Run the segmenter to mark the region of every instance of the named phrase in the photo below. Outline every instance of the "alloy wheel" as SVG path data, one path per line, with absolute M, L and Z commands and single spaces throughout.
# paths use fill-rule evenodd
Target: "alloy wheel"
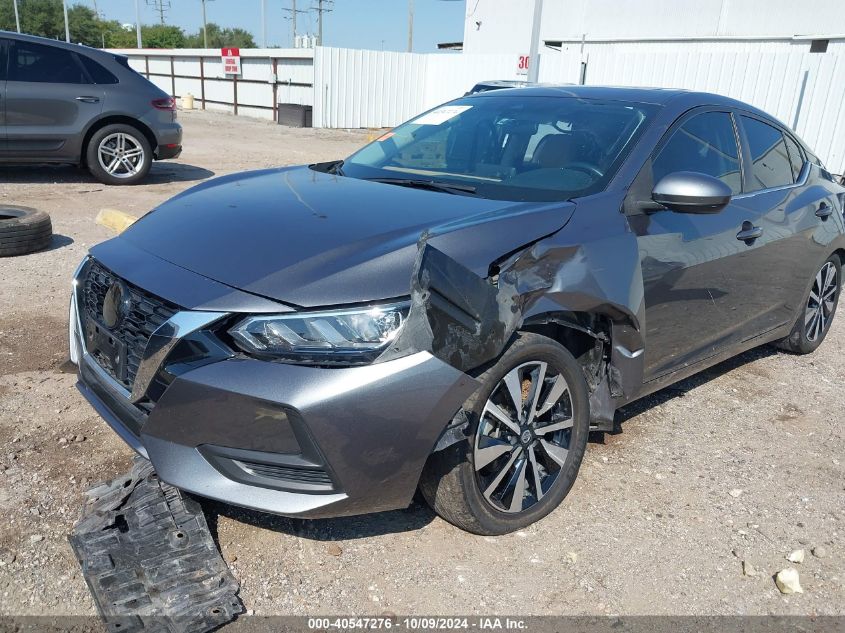
M 531 509 L 546 495 L 559 479 L 568 454 L 574 420 L 569 387 L 563 375 L 541 361 L 531 361 L 520 365 L 508 372 L 493 390 L 482 411 L 474 440 L 473 462 L 478 485 L 484 499 L 497 510 L 509 513 L 519 513 Z
M 129 178 L 138 174 L 144 166 L 145 152 L 140 142 L 131 135 L 121 132 L 116 132 L 103 138 L 98 147 L 97 154 L 100 165 L 108 174 L 117 178 Z
M 831 262 L 826 262 L 817 274 L 812 287 L 805 311 L 805 332 L 808 340 L 814 342 L 825 333 L 830 321 L 835 305 L 836 295 L 839 287 L 836 268 Z

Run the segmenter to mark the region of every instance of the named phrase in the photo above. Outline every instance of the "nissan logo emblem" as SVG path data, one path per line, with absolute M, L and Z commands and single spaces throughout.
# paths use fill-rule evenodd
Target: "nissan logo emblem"
M 109 288 L 103 301 L 102 312 L 104 325 L 111 330 L 117 327 L 121 322 L 128 312 L 130 301 L 130 294 L 124 284 L 118 281 L 114 281 Z

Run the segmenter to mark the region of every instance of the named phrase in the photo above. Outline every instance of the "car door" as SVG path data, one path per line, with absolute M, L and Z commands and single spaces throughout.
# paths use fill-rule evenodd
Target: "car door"
M 54 46 L 13 39 L 9 52 L 5 106 L 7 137 L 6 153 L 12 158 L 25 160 L 29 159 L 67 161 L 75 162 L 79 160 L 84 131 L 90 122 L 102 111 L 103 89 L 92 83 L 74 51 Z
M 4 38 L 0 38 L 0 154 L 1 156 L 5 148 L 6 138 L 5 110 L 6 72 L 6 49 L 9 41 Z
M 754 239 L 743 239 L 743 232 L 759 223 L 758 213 L 732 202 L 719 212 L 710 214 L 688 214 L 631 203 L 631 197 L 650 200 L 654 185 L 670 173 L 681 171 L 699 172 L 718 178 L 729 185 L 734 194 L 741 195 L 743 187 L 742 164 L 738 132 L 733 114 L 728 110 L 702 108 L 691 111 L 676 121 L 661 141 L 633 184 L 626 205 L 629 221 L 638 241 L 644 285 L 646 345 L 644 375 L 646 381 L 658 378 L 713 356 L 729 345 L 745 337 L 754 314 L 754 289 L 747 286 L 752 276 L 737 272 L 752 266 L 756 268 Z
M 812 168 L 799 145 L 788 132 L 772 121 L 751 113 L 739 112 L 738 120 L 745 157 L 745 192 L 734 200 L 736 204 L 759 217 L 758 227 L 763 232 L 757 242 L 756 270 L 748 270 L 747 288 L 756 287 L 748 294 L 759 302 L 755 307 L 755 332 L 764 332 L 792 322 L 810 281 L 822 262 L 829 254 L 826 249 L 827 240 L 814 240 L 814 234 L 839 207 L 834 195 L 825 187 L 808 183 Z

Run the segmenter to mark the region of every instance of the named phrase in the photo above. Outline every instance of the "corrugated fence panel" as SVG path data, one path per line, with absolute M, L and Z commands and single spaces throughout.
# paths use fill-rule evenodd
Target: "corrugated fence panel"
M 388 127 L 397 125 L 421 111 L 424 98 L 427 55 L 420 54 L 317 47 L 314 60 L 314 84 L 315 88 L 313 120 L 316 127 Z
M 756 50 L 724 49 L 709 50 L 697 48 L 678 50 L 632 46 L 630 52 L 624 53 L 621 43 L 613 46 L 588 47 L 586 83 L 594 85 L 645 86 L 689 89 L 718 93 L 744 101 L 775 116 L 795 130 L 819 155 L 831 171 L 842 173 L 845 168 L 845 54 L 811 54 L 804 48 Z M 549 64 L 563 64 L 561 60 Z

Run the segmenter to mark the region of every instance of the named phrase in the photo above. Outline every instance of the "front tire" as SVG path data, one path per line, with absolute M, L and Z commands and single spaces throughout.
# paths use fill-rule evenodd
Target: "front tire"
M 432 455 L 427 462 L 420 483 L 421 492 L 429 504 L 441 517 L 460 528 L 480 535 L 500 535 L 525 527 L 549 514 L 560 504 L 574 484 L 586 447 L 589 431 L 589 403 L 587 385 L 581 367 L 568 350 L 554 340 L 532 333 L 521 333 L 493 366 L 478 377 L 483 386 L 463 405 L 470 424 L 470 437 Z
M 110 185 L 133 185 L 143 180 L 149 172 L 153 158 L 152 149 L 149 142 L 141 131 L 131 125 L 123 124 L 114 124 L 105 126 L 93 134 L 86 149 L 86 163 L 91 174 L 102 183 Z
M 842 271 L 840 259 L 837 255 L 833 255 L 824 262 L 814 278 L 804 302 L 804 307 L 789 335 L 776 344 L 780 349 L 798 354 L 808 354 L 814 352 L 824 340 L 831 326 L 838 304 L 842 281 Z

